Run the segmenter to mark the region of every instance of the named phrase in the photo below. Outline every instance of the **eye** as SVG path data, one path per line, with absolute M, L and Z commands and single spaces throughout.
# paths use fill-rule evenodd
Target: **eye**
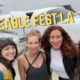
M 57 38 L 60 38 L 62 36 L 58 35 Z
M 5 50 L 9 50 L 9 47 L 6 47 Z
M 35 44 L 38 44 L 40 42 L 35 42 Z
M 51 36 L 51 38 L 54 38 L 54 36 Z
M 12 46 L 12 49 L 15 49 L 15 46 Z
M 32 42 L 29 42 L 29 44 L 32 44 Z

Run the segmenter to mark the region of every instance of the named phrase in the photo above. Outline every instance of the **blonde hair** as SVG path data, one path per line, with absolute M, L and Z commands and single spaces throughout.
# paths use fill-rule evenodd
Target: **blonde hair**
M 41 38 L 41 33 L 37 30 L 31 30 L 30 32 L 26 34 L 26 41 L 28 41 L 28 38 L 32 36 L 37 36 L 39 39 L 40 42 Z

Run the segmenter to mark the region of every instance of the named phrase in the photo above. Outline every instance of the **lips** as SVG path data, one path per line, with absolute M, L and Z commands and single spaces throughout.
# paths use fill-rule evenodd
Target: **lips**
M 32 51 L 36 51 L 38 49 L 32 49 Z
M 60 46 L 59 45 L 58 43 L 56 43 L 52 45 L 56 46 Z
M 14 54 L 11 54 L 6 56 L 10 57 L 14 57 L 16 55 Z
M 39 49 L 37 48 L 31 48 L 32 53 L 33 52 L 35 52 Z
M 9 57 L 13 57 L 15 55 L 9 55 Z

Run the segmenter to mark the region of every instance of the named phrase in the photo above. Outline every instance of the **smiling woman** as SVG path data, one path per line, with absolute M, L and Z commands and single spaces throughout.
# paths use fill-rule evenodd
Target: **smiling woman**
M 49 74 L 50 72 L 50 67 L 51 69 L 51 70 L 56 72 L 58 74 L 59 78 L 59 80 L 73 80 L 74 75 L 74 71 L 76 67 L 77 61 L 77 54 L 78 52 L 76 44 L 75 44 L 67 32 L 60 26 L 49 26 L 51 27 L 47 28 L 42 37 L 41 41 L 41 45 L 44 50 L 45 50 L 46 55 L 47 59 L 46 57 L 48 70 Z
M 31 32 L 26 35 L 26 44 L 28 48 L 28 51 L 23 54 L 20 56 L 19 56 L 18 60 L 18 64 L 20 76 L 21 80 L 49 80 L 47 68 L 45 55 L 42 51 L 38 50 L 40 49 L 40 45 L 41 37 L 40 32 L 36 30 L 32 30 Z M 26 73 L 26 77 L 25 75 Z
M 16 45 L 11 39 L 7 38 L 0 38 L 0 80 L 6 79 L 5 80 L 7 79 L 12 80 L 14 80 L 15 75 L 15 71 L 12 65 L 12 64 L 18 55 L 17 46 Z

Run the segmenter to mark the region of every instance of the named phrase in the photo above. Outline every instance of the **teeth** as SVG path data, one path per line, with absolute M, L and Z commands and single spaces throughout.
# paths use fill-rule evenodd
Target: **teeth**
M 14 55 L 9 55 L 11 57 Z

